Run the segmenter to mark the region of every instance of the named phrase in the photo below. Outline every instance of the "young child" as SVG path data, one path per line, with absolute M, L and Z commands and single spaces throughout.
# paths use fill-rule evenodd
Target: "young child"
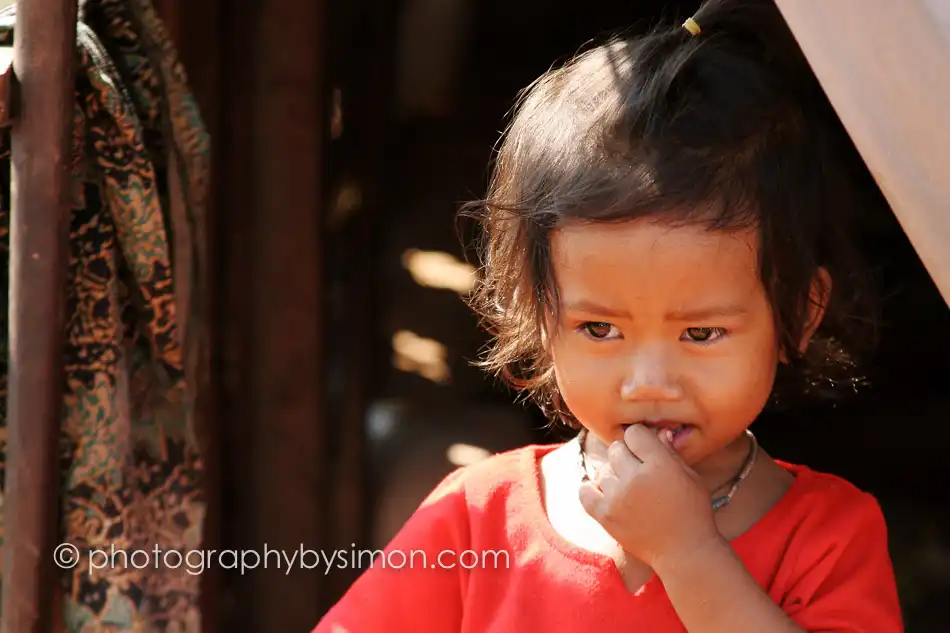
M 847 343 L 860 341 L 861 268 L 855 262 L 844 215 L 877 201 L 877 191 L 772 2 L 708 1 L 690 20 L 632 39 L 612 41 L 539 78 L 524 94 L 499 152 L 489 196 L 483 203 L 484 281 L 475 300 L 496 335 L 486 365 L 532 396 L 549 415 L 580 430 L 578 438 L 559 445 L 524 447 L 457 470 L 439 484 L 375 563 L 316 627 L 317 633 L 500 632 L 899 633 L 902 623 L 882 513 L 875 499 L 838 477 L 770 458 L 748 430 L 774 392 L 779 375 L 800 376 L 806 385 L 828 384 L 835 366 L 848 368 Z

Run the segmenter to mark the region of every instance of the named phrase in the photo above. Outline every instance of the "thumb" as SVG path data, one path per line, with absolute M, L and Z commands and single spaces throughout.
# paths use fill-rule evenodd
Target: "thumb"
M 586 481 L 581 484 L 579 491 L 579 499 L 581 504 L 589 515 L 595 519 L 600 516 L 605 498 L 603 493 L 596 484 L 590 481 Z

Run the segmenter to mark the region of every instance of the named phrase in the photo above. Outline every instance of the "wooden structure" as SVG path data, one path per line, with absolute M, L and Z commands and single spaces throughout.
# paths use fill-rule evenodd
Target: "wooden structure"
M 69 216 L 69 179 L 77 5 L 75 0 L 32 0 L 18 4 L 12 75 L 4 83 L 4 110 L 11 120 L 12 205 L 10 251 L 8 437 L 8 468 L 4 498 L 6 522 L 3 549 L 3 572 L 0 630 L 4 633 L 41 633 L 52 629 L 54 570 L 51 552 L 55 544 L 58 500 L 58 445 L 62 391 L 62 351 Z
M 361 130 L 355 141 L 364 155 L 356 162 L 366 208 L 374 205 L 373 177 L 381 170 L 379 146 L 386 142 L 378 123 L 388 89 L 378 62 L 391 53 L 390 14 L 376 11 L 393 3 L 353 2 L 334 14 L 323 0 L 158 0 L 156 4 L 174 35 L 213 140 L 215 161 L 212 219 L 216 376 L 215 391 L 202 397 L 209 491 L 218 491 L 224 472 L 235 487 L 209 496 L 208 548 L 236 542 L 287 548 L 348 546 L 360 522 L 360 492 L 362 348 L 349 370 L 349 404 L 329 419 L 321 385 L 326 381 L 324 257 L 331 197 L 332 121 Z M 38 633 L 50 630 L 53 592 L 49 579 L 57 486 L 55 453 L 60 397 L 59 364 L 67 212 L 66 186 L 76 0 L 28 0 L 19 4 L 13 76 L 5 75 L 0 118 L 12 122 L 15 209 L 11 240 L 9 459 L 5 505 L 8 521 L 4 551 L 3 587 L 1 633 Z M 950 295 L 950 186 L 941 173 L 950 161 L 950 131 L 939 122 L 950 101 L 950 78 L 942 70 L 950 60 L 950 9 L 935 0 L 803 2 L 777 0 L 824 87 L 945 298 Z M 340 589 L 338 577 L 275 570 L 246 574 L 228 592 L 251 630 L 309 630 Z M 234 630 L 236 622 L 218 620 L 219 572 L 206 574 L 206 630 Z M 359 267 L 358 254 L 370 246 L 364 219 L 333 238 L 347 241 L 356 275 L 369 275 Z M 355 43 L 331 66 L 331 50 L 352 35 Z M 342 113 L 333 109 L 335 87 L 344 87 Z M 235 518 L 236 527 L 219 524 L 222 508 Z M 240 373 L 220 373 L 221 368 L 240 368 Z M 342 446 L 342 458 L 329 447 Z

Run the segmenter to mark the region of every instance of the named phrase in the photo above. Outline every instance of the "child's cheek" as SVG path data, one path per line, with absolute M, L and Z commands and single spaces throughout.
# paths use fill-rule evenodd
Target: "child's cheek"
M 606 358 L 592 358 L 563 349 L 554 355 L 556 383 L 564 403 L 581 422 L 587 424 L 597 424 L 598 420 L 609 418 L 609 410 L 618 399 L 617 392 L 619 388 L 617 379 L 610 370 L 612 363 Z

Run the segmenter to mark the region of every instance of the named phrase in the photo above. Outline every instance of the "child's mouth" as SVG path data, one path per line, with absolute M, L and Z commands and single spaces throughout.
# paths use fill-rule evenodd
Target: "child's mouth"
M 679 450 L 685 440 L 689 435 L 693 427 L 689 424 L 666 420 L 654 421 L 648 421 L 644 420 L 633 423 L 636 424 L 641 424 L 651 430 L 659 436 L 664 431 L 670 431 L 668 437 L 676 450 Z M 623 426 L 624 430 L 633 424 L 625 424 Z

